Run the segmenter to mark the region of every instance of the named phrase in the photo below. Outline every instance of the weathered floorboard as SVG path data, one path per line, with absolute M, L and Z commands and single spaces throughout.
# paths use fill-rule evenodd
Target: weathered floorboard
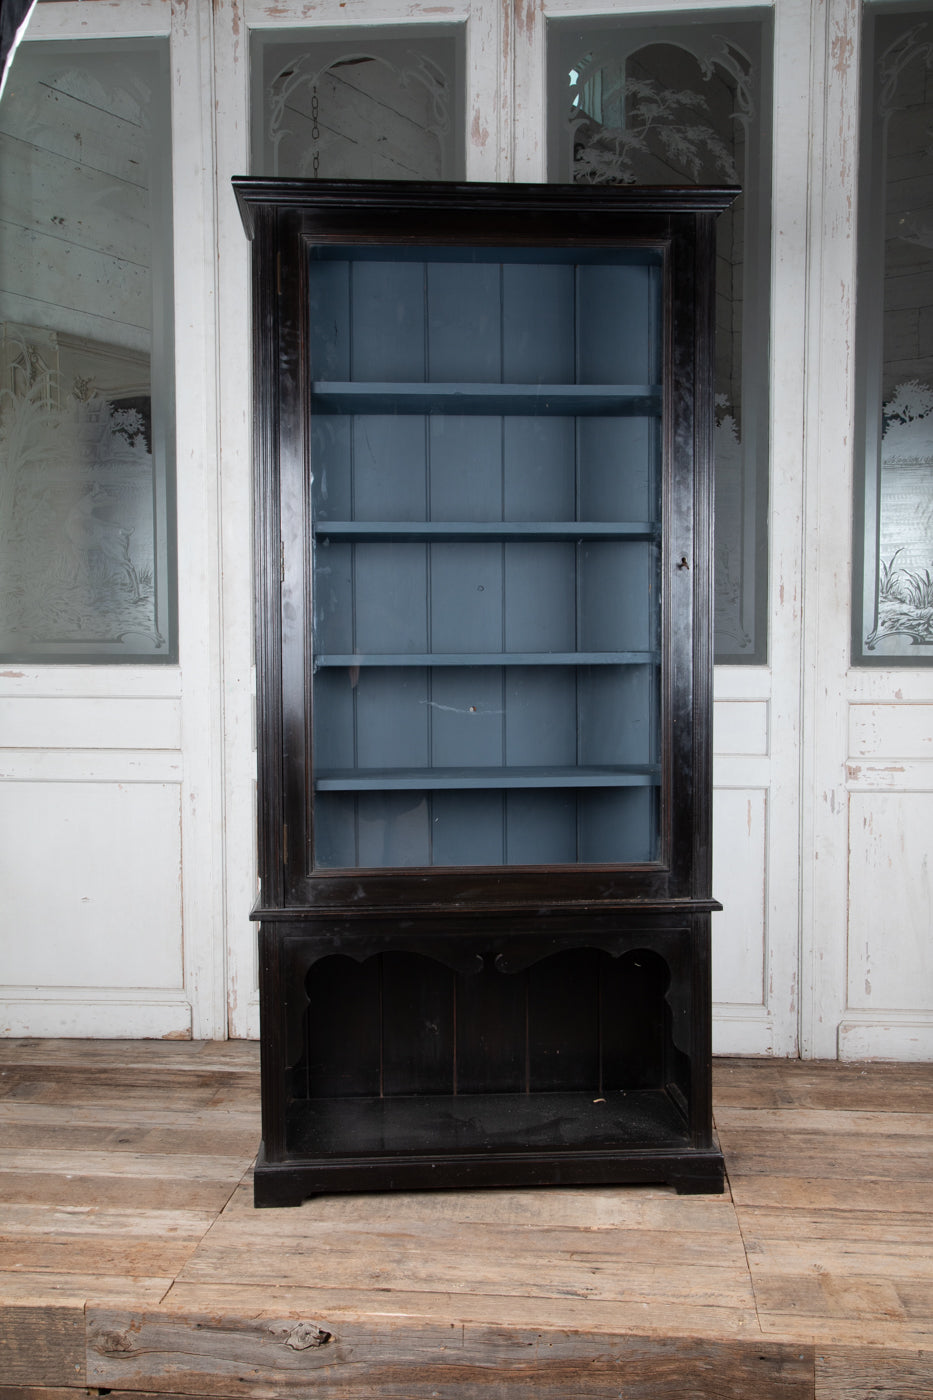
M 720 1060 L 715 1067 L 717 1127 L 726 1159 L 730 1188 L 723 1197 L 680 1197 L 663 1187 L 413 1193 L 319 1197 L 294 1210 L 253 1210 L 249 1167 L 259 1141 L 258 1047 L 247 1044 L 0 1041 L 0 1400 L 72 1400 L 107 1389 L 116 1400 L 231 1400 L 274 1395 L 307 1400 L 526 1400 L 751 1400 L 933 1400 L 933 1067 Z
M 855 1345 L 851 1347 L 832 1346 L 818 1348 L 815 1365 L 815 1400 L 929 1400 L 933 1395 L 933 1351 L 891 1351 Z
M 85 1383 L 86 1349 L 84 1310 L 80 1305 L 53 1306 L 46 1300 L 39 1303 L 10 1303 L 5 1298 L 0 1308 L 0 1372 L 5 1382 L 35 1385 L 68 1383 L 79 1386 Z
M 88 1383 L 109 1387 L 203 1386 L 201 1395 L 217 1397 L 314 1397 L 323 1400 L 373 1400 L 377 1397 L 439 1396 L 454 1400 L 481 1400 L 501 1396 L 534 1400 L 596 1399 L 659 1400 L 693 1396 L 721 1400 L 798 1400 L 813 1397 L 813 1349 L 759 1342 L 749 1345 L 624 1335 L 602 1335 L 595 1345 L 578 1332 L 530 1331 L 501 1327 L 425 1324 L 413 1327 L 394 1319 L 346 1321 L 332 1334 L 315 1319 L 265 1318 L 218 1319 L 209 1315 L 125 1314 L 111 1310 L 91 1310 L 88 1322 Z

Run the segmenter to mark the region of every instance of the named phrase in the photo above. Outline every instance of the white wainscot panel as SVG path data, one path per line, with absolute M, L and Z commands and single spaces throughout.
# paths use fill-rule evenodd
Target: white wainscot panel
M 5 937 L 0 958 L 0 980 L 10 988 L 121 988 L 180 989 L 184 985 L 181 892 L 181 788 L 174 783 L 12 782 L 0 783 L 0 886 L 4 893 Z
M 877 792 L 849 794 L 849 955 L 848 1006 L 856 1010 L 933 1013 L 933 888 L 930 869 L 933 827 L 933 792 Z
M 68 749 L 83 748 L 144 749 L 178 749 L 181 745 L 180 702 L 177 698 L 153 697 L 8 697 L 0 698 L 0 733 L 5 747 Z
M 767 791 L 756 789 L 722 789 L 714 792 L 713 815 L 714 840 L 713 894 L 724 905 L 723 912 L 712 915 L 713 1001 L 718 1004 L 764 1008 L 765 950 Z
M 851 758 L 876 758 L 933 759 L 933 705 L 896 703 L 892 704 L 876 704 L 856 703 L 849 706 L 849 753 Z
M 714 749 L 717 754 L 766 756 L 769 751 L 769 706 L 766 700 L 717 700 L 714 704 Z

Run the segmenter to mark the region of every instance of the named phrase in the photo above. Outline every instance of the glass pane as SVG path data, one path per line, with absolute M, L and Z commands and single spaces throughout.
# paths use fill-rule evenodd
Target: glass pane
M 657 255 L 540 253 L 413 250 L 399 255 L 335 248 L 310 259 L 311 470 L 315 536 L 314 857 L 317 868 L 651 861 L 658 858 L 660 767 L 660 412 L 661 275 Z
M 174 577 L 170 127 L 167 41 L 22 44 L 17 51 L 0 109 L 0 655 L 8 659 L 88 662 L 169 661 L 175 658 Z
M 716 661 L 733 664 L 766 660 L 770 202 L 771 20 L 760 11 L 736 15 L 691 14 L 689 25 L 677 16 L 652 16 L 651 22 L 555 20 L 548 23 L 549 179 L 579 183 L 740 184 L 744 193 L 718 221 L 715 476 L 715 615 Z
M 253 32 L 251 54 L 253 174 L 267 176 L 386 179 L 463 179 L 465 151 L 462 29 L 406 27 L 330 33 L 326 41 L 308 39 L 308 30 Z
M 856 515 L 853 664 L 930 664 L 933 660 L 933 147 L 933 10 L 883 10 L 868 9 L 864 19 L 861 205 L 859 229 L 859 394 L 864 453 Z

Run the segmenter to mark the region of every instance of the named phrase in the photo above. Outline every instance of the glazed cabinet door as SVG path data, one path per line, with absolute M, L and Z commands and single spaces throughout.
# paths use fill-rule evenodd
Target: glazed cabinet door
M 243 181 L 237 190 L 254 238 L 258 381 L 257 476 L 263 815 L 263 907 L 386 907 L 540 901 L 545 870 L 548 899 L 709 900 L 709 488 L 712 228 L 724 191 L 379 185 Z
M 452 249 L 355 250 L 315 249 L 309 261 L 314 656 L 312 829 L 314 870 L 652 862 L 659 853 L 660 693 L 661 258 L 655 250 L 587 256 L 572 250 Z

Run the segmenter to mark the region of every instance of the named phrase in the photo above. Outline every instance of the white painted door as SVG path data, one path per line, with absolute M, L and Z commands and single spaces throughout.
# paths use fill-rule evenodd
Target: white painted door
M 219 321 L 222 345 L 219 418 L 222 468 L 223 634 L 225 676 L 226 849 L 242 853 L 226 865 L 228 991 L 231 1034 L 257 1036 L 259 1027 L 255 932 L 246 915 L 255 899 L 255 759 L 251 691 L 244 681 L 251 667 L 251 578 L 241 563 L 249 557 L 251 533 L 250 451 L 251 342 L 249 336 L 249 248 L 230 189 L 230 178 L 245 173 L 271 173 L 251 163 L 250 95 L 254 125 L 261 121 L 262 85 L 250 89 L 250 43 L 253 36 L 302 46 L 315 39 L 326 46 L 322 66 L 336 55 L 351 60 L 373 53 L 373 26 L 382 42 L 377 61 L 388 73 L 395 65 L 403 91 L 399 103 L 407 120 L 424 106 L 424 92 L 435 93 L 434 119 L 445 132 L 448 122 L 466 143 L 465 173 L 469 180 L 507 180 L 510 154 L 508 55 L 511 17 L 498 6 L 455 0 L 440 12 L 426 0 L 374 4 L 369 0 L 325 0 L 309 26 L 302 5 L 218 0 L 213 9 L 217 72 L 217 197 L 220 280 Z M 314 173 L 318 137 L 313 133 L 318 89 L 287 65 L 291 106 L 278 113 L 273 132 L 283 133 L 282 160 L 306 161 L 287 173 Z M 423 35 L 449 41 L 460 53 L 454 64 L 466 106 L 451 111 L 440 106 L 436 84 L 426 85 L 433 57 L 403 58 Z M 376 155 L 365 154 L 356 175 L 403 176 L 394 144 L 386 159 L 381 148 L 384 129 L 372 126 L 361 102 L 358 113 Z M 407 154 L 434 150 L 437 145 L 421 133 Z M 303 155 L 297 139 L 288 137 L 304 119 L 307 148 Z M 326 139 L 320 146 L 322 161 L 329 159 Z M 409 174 L 435 174 L 423 167 Z M 450 176 L 443 164 L 437 173 Z
M 825 144 L 811 173 L 811 238 L 821 254 L 810 285 L 806 456 L 807 588 L 803 666 L 804 700 L 811 724 L 804 756 L 802 816 L 802 1051 L 810 1057 L 933 1059 L 933 882 L 929 871 L 933 823 L 933 669 L 898 665 L 898 657 L 869 669 L 850 664 L 851 594 L 858 563 L 848 503 L 855 497 L 854 473 L 866 408 L 857 401 L 855 348 L 859 299 L 867 289 L 857 276 L 857 230 L 852 171 L 869 180 L 858 117 L 862 35 L 860 7 L 852 0 L 831 0 L 822 29 L 814 28 L 814 78 L 827 113 Z M 902 33 L 915 30 L 914 42 L 897 46 L 886 71 L 884 102 L 894 109 L 900 74 L 928 89 L 931 58 L 928 15 L 903 14 Z M 918 138 L 913 168 L 901 158 L 900 175 L 909 177 L 897 224 L 909 220 L 909 208 L 930 189 L 929 142 Z M 929 292 L 928 276 L 907 283 L 904 316 L 918 327 Z M 928 496 L 913 504 L 913 527 L 925 512 L 927 560 L 933 561 Z M 907 350 L 929 376 L 928 348 L 922 339 Z M 887 228 L 897 253 L 899 233 L 916 243 L 917 229 Z M 880 267 L 868 267 L 865 277 L 882 277 Z M 903 377 L 917 379 L 916 361 Z
M 800 513 L 804 327 L 797 300 L 805 275 L 807 202 L 799 161 L 808 141 L 808 68 L 799 59 L 810 50 L 810 9 L 802 0 L 790 0 L 777 11 L 775 102 L 775 187 L 783 215 L 774 237 L 771 421 L 773 485 L 770 507 L 771 557 L 769 584 L 770 665 L 720 668 L 716 677 L 715 892 L 726 907 L 716 919 L 714 970 L 717 1050 L 762 1053 L 796 1053 L 798 1016 L 799 784 Z M 444 8 L 441 23 L 464 35 L 466 177 L 477 180 L 545 180 L 546 80 L 546 26 L 549 18 L 592 13 L 584 0 L 503 7 L 465 1 Z M 241 486 L 247 473 L 248 445 L 246 414 L 250 371 L 243 313 L 248 297 L 247 247 L 235 214 L 224 198 L 225 178 L 248 168 L 249 143 L 246 119 L 250 35 L 314 36 L 299 7 L 252 0 L 244 9 L 222 2 L 215 11 L 219 88 L 218 155 L 222 340 L 227 347 L 221 380 L 224 478 L 236 483 L 224 514 L 225 540 L 246 541 L 249 502 Z M 372 24 L 403 26 L 440 18 L 435 8 L 333 2 L 315 10 L 315 25 L 337 24 L 363 38 Z M 235 1033 L 256 1033 L 255 970 L 252 937 L 231 925 L 230 958 Z M 247 667 L 247 642 L 235 619 L 245 617 L 248 605 L 242 582 L 225 569 L 225 655 L 237 675 Z M 242 741 L 227 760 L 238 767 L 231 788 L 245 793 L 252 758 Z M 251 841 L 250 813 L 246 802 L 237 804 L 238 843 Z M 245 736 L 248 716 L 242 712 L 238 723 Z
M 4 332 L 4 528 L 10 546 L 26 510 L 40 518 L 43 560 L 22 552 L 16 562 L 30 592 L 21 601 L 15 578 L 4 576 L 7 633 L 20 615 L 34 620 L 17 633 L 25 658 L 0 665 L 0 876 L 5 902 L 0 1030 L 4 1035 L 224 1036 L 221 658 L 213 309 L 214 291 L 210 31 L 201 6 L 173 8 L 166 0 L 131 0 L 118 8 L 47 3 L 36 7 L 20 56 L 51 42 L 61 44 L 33 100 L 11 75 L 0 111 L 6 160 L 0 166 L 0 195 L 9 232 L 1 268 Z M 147 458 L 138 407 L 120 409 L 101 439 L 115 364 L 138 360 L 148 398 L 149 329 L 143 329 L 153 276 L 148 229 L 166 216 L 167 201 L 174 207 L 175 420 L 177 427 L 178 660 L 162 665 L 156 649 L 172 645 L 150 616 L 153 562 L 143 560 L 145 522 L 128 516 L 133 474 Z M 149 119 L 149 95 L 132 67 L 139 42 L 156 37 L 166 46 L 175 157 L 170 189 L 132 173 L 136 134 Z M 47 419 L 39 454 L 12 433 L 46 387 L 55 433 L 77 423 L 81 442 L 98 433 L 79 463 L 56 457 Z M 115 660 L 140 628 L 153 656 Z M 82 629 L 101 634 L 81 665 Z M 57 609 L 64 641 L 56 641 L 51 609 Z M 152 402 L 172 388 L 153 379 Z M 171 518 L 158 516 L 155 533 L 164 538 Z
M 0 1029 L 12 1034 L 256 1035 L 255 860 L 251 543 L 249 253 L 229 179 L 252 170 L 250 128 L 262 95 L 250 86 L 250 45 L 256 34 L 304 43 L 310 35 L 362 42 L 375 25 L 401 42 L 427 30 L 459 45 L 462 106 L 447 115 L 463 134 L 465 176 L 471 180 L 545 179 L 547 23 L 595 16 L 594 0 L 450 0 L 442 8 L 419 0 L 321 0 L 310 19 L 302 0 L 125 0 L 118 7 L 49 0 L 36 8 L 27 40 L 164 36 L 171 42 L 179 663 L 167 666 L 13 663 L 0 665 L 0 849 L 7 914 Z M 859 7 L 855 0 L 777 0 L 774 5 L 773 168 L 770 292 L 768 662 L 718 667 L 715 686 L 715 892 L 725 908 L 714 924 L 715 1044 L 722 1052 L 933 1056 L 929 931 L 933 919 L 926 833 L 933 827 L 933 694 L 928 671 L 850 667 L 858 137 Z M 688 17 L 696 7 L 674 0 L 663 8 Z M 0 202 L 9 188 L 9 165 L 0 168 Z

